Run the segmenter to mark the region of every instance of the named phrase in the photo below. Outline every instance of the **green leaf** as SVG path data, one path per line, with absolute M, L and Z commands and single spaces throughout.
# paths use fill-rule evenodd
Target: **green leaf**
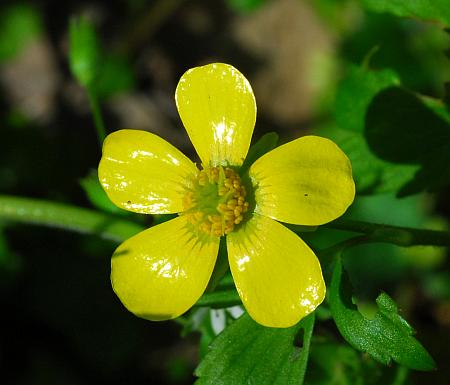
M 358 193 L 379 193 L 396 191 L 412 178 L 419 166 L 400 165 L 380 159 L 372 153 L 363 135 L 367 110 L 373 98 L 382 90 L 400 83 L 399 78 L 395 72 L 388 69 L 377 71 L 372 71 L 364 67 L 351 66 L 346 76 L 340 84 L 337 92 L 335 104 L 335 118 L 340 130 L 335 130 L 326 134 L 338 143 L 349 157 L 352 163 L 354 177 Z
M 365 137 L 372 152 L 379 158 L 391 163 L 402 165 L 418 165 L 419 169 L 411 180 L 404 184 L 398 194 L 400 196 L 406 196 L 426 190 L 436 191 L 450 183 L 450 165 L 448 161 L 448 155 L 450 151 L 450 118 L 445 118 L 446 111 L 444 107 L 438 108 L 431 103 L 426 103 L 419 97 L 410 91 L 397 87 L 391 87 L 380 92 L 372 101 L 366 113 Z
M 21 51 L 21 50 L 28 42 L 37 37 L 42 33 L 42 21 L 40 15 L 34 7 L 26 4 L 18 4 L 9 7 L 3 10 L 0 15 L 0 60 L 4 60 L 13 57 Z
M 406 17 L 417 18 L 432 21 L 437 21 L 447 26 L 450 26 L 450 8 L 448 0 L 364 0 L 363 3 L 369 10 L 376 12 L 387 12 L 402 17 Z
M 436 191 L 450 183 L 450 167 L 447 160 L 450 149 L 450 115 L 443 102 L 419 96 L 398 86 L 400 80 L 392 70 L 370 71 L 364 68 L 352 67 L 347 76 L 340 84 L 337 94 L 335 108 L 336 122 L 341 129 L 327 134 L 342 147 L 352 162 L 355 181 L 358 193 L 378 193 L 394 191 L 400 196 L 406 196 L 426 190 Z
M 309 353 L 311 339 L 314 323 L 314 314 L 312 314 L 293 327 L 285 329 L 269 328 L 261 326 L 251 319 L 248 314 L 244 314 L 224 330 L 212 343 L 209 351 L 195 372 L 200 379 L 195 383 L 199 385 L 242 385 L 246 384 L 271 385 L 299 385 L 303 384 Z M 303 329 L 302 348 L 295 346 L 298 334 Z
M 359 132 L 363 132 L 365 125 L 365 115 L 368 107 L 374 96 L 382 90 L 391 86 L 400 85 L 400 80 L 397 74 L 393 71 L 388 69 L 377 71 L 371 71 L 362 67 L 350 66 L 348 73 L 339 86 L 336 97 L 335 108 L 335 116 L 338 126 L 344 129 Z
M 84 19 L 80 18 L 81 19 L 72 19 L 70 23 L 70 37 L 69 62 L 71 70 L 76 79 L 85 87 L 89 89 L 91 88 L 99 73 L 101 61 L 100 47 L 95 29 L 91 23 Z
M 273 132 L 265 133 L 255 144 L 253 144 L 250 148 L 246 158 L 240 170 L 241 175 L 259 158 L 266 153 L 270 151 L 275 148 L 278 144 L 279 137 L 277 133 Z
M 342 260 L 338 258 L 335 265 L 329 292 L 329 298 L 330 308 L 337 327 L 344 338 L 355 348 L 370 355 L 376 360 L 386 365 L 390 364 L 392 360 L 411 369 L 426 371 L 435 369 L 435 363 L 433 359 L 421 344 L 413 337 L 414 331 L 410 325 L 399 315 L 396 304 L 387 294 L 383 293 L 376 299 L 378 310 L 373 319 L 366 318 L 360 313 L 352 302 L 348 281 L 342 270 Z
M 352 163 L 358 193 L 379 193 L 395 191 L 400 196 L 406 196 L 426 190 L 435 191 L 450 183 L 450 167 L 446 160 L 450 151 L 450 116 L 443 102 L 419 96 L 398 86 L 400 82 L 398 76 L 392 70 L 370 71 L 364 68 L 352 67 L 348 75 L 341 83 L 337 93 L 335 108 L 336 122 L 341 129 L 327 134 L 339 144 L 349 157 Z
M 420 166 L 416 165 L 411 165 L 397 164 L 378 158 L 370 149 L 362 133 L 333 127 L 334 128 L 323 128 L 317 131 L 318 134 L 325 136 L 333 140 L 339 145 L 349 158 L 352 164 L 353 177 L 355 181 L 358 194 L 376 194 L 397 191 L 409 181 L 413 178 Z

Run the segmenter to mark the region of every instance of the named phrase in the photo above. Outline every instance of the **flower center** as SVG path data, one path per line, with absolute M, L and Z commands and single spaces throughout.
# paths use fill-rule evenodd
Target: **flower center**
M 192 182 L 192 186 L 187 191 L 184 197 L 183 202 L 184 211 L 181 215 L 187 215 L 190 222 L 197 227 L 199 231 L 210 235 L 219 237 L 229 233 L 244 219 L 244 214 L 248 211 L 249 204 L 246 200 L 246 192 L 245 188 L 242 184 L 240 176 L 233 169 L 226 167 L 218 166 L 216 167 L 208 167 L 200 171 L 196 178 Z

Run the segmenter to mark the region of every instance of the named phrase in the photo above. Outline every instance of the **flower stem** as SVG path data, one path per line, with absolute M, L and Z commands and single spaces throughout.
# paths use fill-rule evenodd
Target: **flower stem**
M 144 229 L 144 227 L 129 220 L 116 217 L 112 215 L 93 210 L 56 202 L 30 198 L 0 195 L 0 220 L 5 220 L 23 223 L 59 228 L 82 233 L 94 234 L 104 238 L 120 242 Z M 441 246 L 450 246 L 450 231 L 427 230 L 372 223 L 368 222 L 343 219 L 338 219 L 323 226 L 327 228 L 364 234 L 364 243 L 375 242 L 389 243 L 404 247 L 420 245 Z
M 142 226 L 128 220 L 118 218 L 112 215 L 70 205 L 37 199 L 26 198 L 0 195 L 0 220 L 10 221 L 44 226 L 63 229 L 88 234 L 94 234 L 106 239 L 117 242 L 121 242 L 144 229 Z
M 99 102 L 96 94 L 92 90 L 87 89 L 91 112 L 93 117 L 99 143 L 100 147 L 101 147 L 106 136 L 106 132 L 102 116 Z
M 444 231 L 419 229 L 366 222 L 362 221 L 343 219 L 338 219 L 323 226 L 327 228 L 340 230 L 363 234 L 365 234 L 365 243 L 376 243 L 374 242 L 388 243 L 404 247 L 420 245 L 441 246 L 450 246 L 450 231 Z
M 0 195 L 0 221 L 6 221 L 51 227 L 87 234 L 92 234 L 119 243 L 143 230 L 143 226 L 129 220 L 116 217 L 112 215 L 93 210 L 56 202 L 30 198 Z M 339 219 L 330 223 L 324 227 L 363 234 L 323 251 L 323 254 L 330 254 L 335 250 L 361 243 L 380 242 L 389 243 L 405 247 L 419 245 L 450 246 L 450 231 L 423 230 L 405 227 L 377 224 L 360 221 Z M 235 288 L 206 293 L 197 301 L 196 306 L 208 306 L 221 308 L 236 305 L 242 303 Z

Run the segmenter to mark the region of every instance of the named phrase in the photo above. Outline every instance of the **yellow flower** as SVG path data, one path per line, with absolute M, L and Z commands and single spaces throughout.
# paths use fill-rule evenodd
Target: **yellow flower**
M 178 111 L 189 136 L 202 162 L 202 171 L 175 147 L 154 134 L 137 130 L 121 130 L 108 135 L 103 146 L 103 154 L 99 167 L 99 179 L 109 197 L 118 207 L 135 212 L 153 214 L 178 213 L 179 217 L 145 230 L 121 244 L 113 255 L 111 279 L 114 290 L 124 305 L 137 316 L 151 320 L 165 320 L 177 317 L 193 306 L 205 290 L 215 265 L 221 236 L 225 235 L 230 268 L 241 300 L 253 319 L 263 325 L 273 327 L 290 327 L 311 312 L 323 301 L 326 290 L 319 262 L 313 251 L 295 234 L 277 221 L 310 226 L 321 225 L 342 215 L 353 201 L 355 192 L 350 162 L 343 152 L 330 140 L 315 136 L 306 136 L 283 145 L 267 153 L 254 162 L 243 176 L 238 173 L 248 151 L 256 118 L 256 103 L 250 84 L 242 74 L 230 65 L 217 63 L 188 70 L 179 81 L 175 96 Z

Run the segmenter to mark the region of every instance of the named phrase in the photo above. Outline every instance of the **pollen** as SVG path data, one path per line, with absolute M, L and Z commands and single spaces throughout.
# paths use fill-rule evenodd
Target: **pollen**
M 183 204 L 184 211 L 179 215 L 187 215 L 189 222 L 193 225 L 201 232 L 218 237 L 225 235 L 231 232 L 244 220 L 245 214 L 248 210 L 249 204 L 246 200 L 247 193 L 239 175 L 233 169 L 226 167 L 219 166 L 205 168 L 198 173 L 184 195 Z

